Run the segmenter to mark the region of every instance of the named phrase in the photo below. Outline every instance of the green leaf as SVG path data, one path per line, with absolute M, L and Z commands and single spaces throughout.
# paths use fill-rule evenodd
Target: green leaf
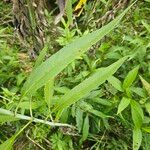
M 139 68 L 139 66 L 137 66 L 137 67 L 130 71 L 127 75 L 123 83 L 123 88 L 126 89 L 130 87 L 136 78 Z
M 25 101 L 24 102 L 20 102 L 19 105 L 17 103 L 18 107 L 19 108 L 26 109 L 30 109 L 31 106 L 33 108 L 31 109 L 36 109 L 42 105 L 43 105 L 43 102 L 38 102 L 40 101 L 35 102 L 31 102 Z
M 100 40 L 111 31 L 116 27 L 122 18 L 132 5 L 131 6 L 127 8 L 124 12 L 115 19 L 105 26 L 102 27 L 102 28 L 92 32 L 77 39 L 70 44 L 63 48 L 44 62 L 34 70 L 33 71 L 25 83 L 22 89 L 22 96 L 26 95 L 27 94 L 31 94 L 31 95 L 48 82 L 61 72 L 65 67 L 76 59 L 89 49 L 91 46 Z
M 149 33 L 150 33 L 150 25 L 144 21 L 142 21 L 143 26 L 146 28 Z M 150 0 L 149 1 L 150 3 Z
M 130 103 L 130 99 L 125 97 L 123 97 L 118 107 L 118 109 L 117 114 L 121 113 L 125 108 L 127 108 Z
M 34 68 L 38 67 L 43 61 L 45 57 L 48 50 L 48 45 L 47 42 L 42 50 L 41 50 L 39 55 L 35 63 Z
M 100 85 L 104 83 L 108 78 L 114 74 L 126 59 L 128 57 L 125 57 L 105 68 L 100 68 L 92 75 L 88 78 L 86 79 L 81 83 L 75 87 L 67 93 L 61 98 L 59 103 L 54 107 L 54 111 L 57 112 L 59 111 L 59 115 L 60 115 L 62 110 L 71 105 L 87 95 L 90 91 L 96 88 Z
M 91 101 L 97 103 L 101 105 L 108 106 L 112 106 L 112 104 L 108 99 L 104 99 L 100 98 L 97 97 L 97 98 L 90 99 L 93 100 Z
M 54 88 L 54 80 L 55 79 L 51 80 L 47 83 L 46 84 L 44 90 L 45 101 L 50 109 L 51 105 L 51 101 L 53 96 Z
M 137 87 L 131 87 L 131 89 L 130 87 L 131 91 L 144 98 L 145 98 L 147 94 L 146 94 L 144 89 Z
M 150 2 L 150 0 L 145 0 L 146 2 Z
M 13 148 L 12 147 L 15 140 L 20 133 L 31 123 L 31 121 L 29 122 L 24 126 L 14 135 L 10 138 L 0 145 L 0 150 L 12 150 Z
M 84 101 L 82 101 L 79 103 L 79 107 L 83 110 L 90 113 L 95 115 L 101 118 L 106 118 L 107 116 L 103 113 L 97 110 L 93 109 L 93 106 L 90 104 Z
M 149 102 L 145 104 L 145 107 L 150 116 L 150 102 Z
M 89 132 L 89 119 L 88 115 L 87 115 L 84 120 L 83 129 L 82 134 L 83 132 L 82 139 L 83 141 L 87 139 Z
M 120 80 L 113 76 L 110 77 L 106 80 L 115 88 L 119 91 L 123 92 L 122 84 Z
M 1 123 L 14 121 L 20 120 L 12 116 L 0 114 L 0 121 Z
M 68 92 L 69 90 L 70 92 L 70 89 L 64 86 L 60 87 L 54 87 L 54 89 L 56 92 L 64 94 Z
M 145 79 L 140 76 L 141 81 L 144 87 L 148 93 L 150 97 L 150 85 Z
M 142 127 L 142 131 L 143 130 L 148 133 L 150 133 L 150 126 L 148 127 Z
M 134 128 L 133 133 L 133 150 L 138 150 L 140 147 L 142 140 L 142 134 L 141 129 L 137 128 Z
M 83 111 L 79 108 L 77 108 L 76 111 L 76 125 L 79 132 L 80 133 L 82 128 L 83 122 Z
M 106 0 L 101 0 L 102 3 L 107 4 Z
M 65 9 L 66 11 L 67 16 L 69 24 L 70 25 L 74 24 L 73 23 L 73 15 L 72 4 L 72 0 L 67 0 Z
M 140 128 L 143 122 L 144 116 L 143 111 L 139 104 L 140 103 L 135 102 L 137 101 L 131 100 L 130 105 L 131 103 L 131 109 L 132 117 L 135 127 Z
M 0 150 L 12 150 L 12 147 L 16 137 L 15 135 L 13 136 L 0 145 Z
M 89 112 L 101 118 L 105 118 L 108 117 L 108 116 L 101 112 L 97 110 L 93 109 L 89 110 Z

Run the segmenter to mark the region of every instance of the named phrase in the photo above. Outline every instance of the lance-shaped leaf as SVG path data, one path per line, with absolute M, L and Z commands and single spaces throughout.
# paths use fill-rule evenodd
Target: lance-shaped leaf
M 61 111 L 79 100 L 84 97 L 92 90 L 96 88 L 100 85 L 104 83 L 108 78 L 114 74 L 126 59 L 128 57 L 123 57 L 125 58 L 122 58 L 116 62 L 107 67 L 103 68 L 99 68 L 95 73 L 88 78 L 86 79 L 81 83 L 75 87 L 70 91 L 67 93 L 61 98 L 59 103 L 55 106 L 54 111 L 57 112 L 58 112 L 58 117 L 61 113 Z
M 130 103 L 130 99 L 125 97 L 123 97 L 118 107 L 118 109 L 117 114 L 121 113 L 125 108 L 127 108 Z
M 131 70 L 127 75 L 123 83 L 123 88 L 126 89 L 130 87 L 136 78 L 137 74 L 138 74 L 139 66 L 137 66 L 137 67 Z
M 140 147 L 142 140 L 142 133 L 140 128 L 134 128 L 133 133 L 133 150 L 138 150 Z
M 70 44 L 63 48 L 44 62 L 33 71 L 27 80 L 22 90 L 22 96 L 26 95 L 27 94 L 31 94 L 31 95 L 41 87 L 46 84 L 46 83 L 52 79 L 57 75 L 69 64 L 84 53 L 85 52 L 94 44 L 100 40 L 111 31 L 116 27 L 122 18 L 132 5 L 131 6 L 127 8 L 124 12 L 115 19 L 105 26 L 100 29 L 97 30 L 82 37 L 81 37 Z

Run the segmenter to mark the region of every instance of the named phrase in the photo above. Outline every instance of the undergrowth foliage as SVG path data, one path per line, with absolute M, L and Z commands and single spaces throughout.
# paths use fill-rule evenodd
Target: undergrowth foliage
M 120 2 L 118 5 L 110 1 L 95 1 L 93 2 L 80 0 L 79 2 L 75 1 L 68 1 L 65 8 L 67 14 L 56 27 L 52 25 L 53 13 L 45 12 L 51 32 L 55 31 L 58 36 L 51 34 L 46 30 L 46 42 L 35 62 L 31 61 L 28 55 L 22 46 L 18 44 L 17 39 L 13 41 L 13 30 L 11 24 L 5 22 L 0 18 L 0 22 L 4 22 L 0 25 L 0 93 L 0 121 L 1 125 L 0 136 L 0 149 L 9 150 L 13 148 L 17 150 L 38 149 L 70 150 L 83 149 L 93 149 L 102 150 L 109 149 L 114 150 L 118 149 L 125 150 L 131 149 L 136 150 L 141 149 L 146 150 L 150 149 L 150 72 L 150 29 L 148 12 L 150 4 L 149 0 L 135 2 L 131 1 L 129 6 L 124 5 Z M 0 6 L 3 12 L 11 10 L 4 9 L 8 6 L 4 2 L 0 2 Z M 0 13 L 1 18 L 11 18 L 11 14 L 5 17 Z M 115 12 L 113 17 L 109 10 L 110 8 Z M 126 6 L 126 10 L 119 10 L 119 8 L 124 8 Z M 104 16 L 101 20 L 97 18 Z M 104 14 L 99 17 L 98 14 Z M 114 9 L 110 6 L 115 6 Z

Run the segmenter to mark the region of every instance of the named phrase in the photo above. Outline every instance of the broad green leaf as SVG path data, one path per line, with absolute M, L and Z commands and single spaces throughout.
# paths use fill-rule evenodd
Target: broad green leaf
M 86 79 L 81 83 L 75 87 L 67 93 L 61 98 L 59 103 L 55 106 L 54 111 L 57 112 L 62 113 L 60 112 L 64 110 L 63 109 L 71 105 L 87 95 L 89 92 L 96 88 L 100 85 L 104 83 L 108 78 L 114 74 L 123 63 L 126 59 L 128 57 L 125 57 L 121 59 L 107 67 L 103 68 L 100 68 L 93 74 L 88 78 Z
M 0 114 L 0 121 L 1 123 L 14 121 L 20 120 L 12 116 Z
M 117 114 L 121 113 L 125 108 L 127 108 L 130 103 L 130 99 L 125 97 L 123 97 L 118 107 L 118 109 Z
M 120 80 L 113 76 L 110 77 L 106 80 L 115 88 L 119 91 L 123 92 L 122 84 Z
M 145 107 L 150 116 L 150 102 L 149 102 L 145 104 Z
M 123 88 L 126 89 L 130 87 L 136 78 L 139 68 L 139 66 L 137 66 L 137 67 L 130 71 L 127 75 L 123 83 Z
M 16 136 L 15 135 L 13 136 L 0 145 L 0 150 L 12 150 L 13 148 L 12 147 L 14 143 Z
M 53 95 L 54 89 L 54 80 L 55 79 L 51 80 L 50 81 L 46 83 L 44 90 L 45 101 L 50 109 L 51 106 L 51 103 Z
M 77 108 L 76 111 L 76 125 L 79 132 L 80 133 L 82 128 L 83 122 L 83 111 L 79 108 Z
M 89 49 L 92 45 L 96 43 L 100 40 L 111 31 L 116 27 L 122 18 L 132 5 L 131 6 L 127 8 L 124 12 L 115 19 L 105 26 L 102 27 L 102 28 L 92 32 L 77 39 L 70 44 L 63 48 L 44 62 L 34 70 L 33 71 L 25 83 L 22 89 L 22 96 L 26 95 L 27 94 L 31 94 L 31 95 L 35 92 L 41 87 L 51 80 L 62 71 L 65 67 L 76 59 Z
M 148 133 L 150 133 L 150 126 L 148 127 L 142 127 L 142 131 L 143 130 Z
M 130 105 L 131 103 L 131 109 L 132 117 L 135 127 L 140 128 L 143 122 L 144 116 L 143 111 L 139 104 L 140 103 L 135 102 L 137 101 L 131 100 Z
M 140 76 L 140 78 L 144 87 L 148 93 L 150 97 L 150 85 L 145 79 Z
M 84 120 L 83 128 L 82 132 L 83 136 L 82 134 L 82 139 L 83 141 L 87 139 L 89 132 L 89 116 L 87 115 Z
M 140 147 L 142 140 L 142 134 L 141 129 L 137 128 L 134 128 L 133 133 L 133 150 L 138 150 Z

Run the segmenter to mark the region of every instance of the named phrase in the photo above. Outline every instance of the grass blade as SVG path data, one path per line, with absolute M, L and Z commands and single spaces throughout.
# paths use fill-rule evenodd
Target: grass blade
M 45 101 L 47 104 L 50 110 L 51 102 L 51 100 L 53 96 L 54 88 L 54 79 L 52 80 L 47 83 L 46 84 L 44 90 Z
M 54 109 L 55 112 L 59 111 L 58 116 L 61 111 L 79 100 L 84 97 L 92 90 L 96 88 L 100 85 L 104 83 L 108 78 L 114 74 L 126 59 L 128 57 L 124 57 L 111 65 L 105 68 L 101 68 L 96 71 L 93 75 L 86 79 L 81 83 L 75 87 L 69 92 L 64 95 L 61 99 L 59 103 L 59 104 L 56 105 Z
M 46 84 L 49 80 L 53 79 L 59 73 L 69 64 L 84 53 L 85 52 L 94 44 L 100 40 L 111 31 L 116 27 L 121 20 L 122 18 L 125 14 L 131 7 L 132 5 L 131 6 L 127 8 L 124 12 L 115 19 L 105 26 L 100 29 L 86 35 L 76 40 L 70 44 L 63 48 L 44 62 L 33 71 L 27 80 L 22 89 L 22 96 L 26 95 L 27 94 L 31 94 L 31 95 L 41 87 Z

